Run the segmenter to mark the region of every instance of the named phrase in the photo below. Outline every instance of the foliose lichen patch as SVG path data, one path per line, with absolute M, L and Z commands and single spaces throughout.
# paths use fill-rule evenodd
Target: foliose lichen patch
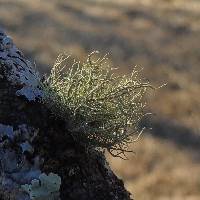
M 61 179 L 57 174 L 51 173 L 48 175 L 47 175 L 44 173 L 43 173 L 39 176 L 39 180 L 37 179 L 32 180 L 30 185 L 28 184 L 22 185 L 22 189 L 26 191 L 30 196 L 31 200 L 60 200 L 59 195 L 59 191 L 61 183 Z

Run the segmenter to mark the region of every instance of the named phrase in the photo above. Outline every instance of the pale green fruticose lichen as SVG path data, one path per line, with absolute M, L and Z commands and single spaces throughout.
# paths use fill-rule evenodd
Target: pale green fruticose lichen
M 51 71 L 50 75 L 42 85 L 43 89 L 43 101 L 51 110 L 56 116 L 60 117 L 66 121 L 69 129 L 76 139 L 83 142 L 87 145 L 100 149 L 107 149 L 113 156 L 119 156 L 128 150 L 128 143 L 135 141 L 140 133 L 138 130 L 138 123 L 145 114 L 144 111 L 145 104 L 144 96 L 148 88 L 153 88 L 149 83 L 149 82 L 139 78 L 139 73 L 135 67 L 130 75 L 117 76 L 113 74 L 113 69 L 106 63 L 107 56 L 98 59 L 94 57 L 97 56 L 97 52 L 94 52 L 89 55 L 85 63 L 74 61 L 71 67 L 67 68 L 70 64 L 69 60 L 69 56 L 61 55 L 58 57 Z
M 32 180 L 30 185 L 27 184 L 23 185 L 22 184 L 22 189 L 28 193 L 30 197 L 31 200 L 59 200 L 59 191 L 61 183 L 61 178 L 56 174 L 50 173 L 48 176 L 44 173 L 39 176 L 39 180 L 36 179 Z

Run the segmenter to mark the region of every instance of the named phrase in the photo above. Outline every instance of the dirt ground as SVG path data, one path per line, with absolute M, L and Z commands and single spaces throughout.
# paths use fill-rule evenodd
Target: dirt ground
M 7 33 L 11 35 L 17 45 L 36 66 L 43 73 L 48 73 L 58 54 L 64 52 L 71 54 L 78 58 L 82 59 L 93 50 L 99 50 L 103 55 L 109 51 L 113 66 L 119 67 L 120 72 L 129 73 L 134 65 L 143 67 L 143 73 L 156 87 L 168 83 L 165 87 L 149 94 L 148 98 L 149 104 L 148 109 L 156 115 L 143 121 L 142 124 L 153 129 L 145 131 L 139 142 L 135 143 L 132 148 L 137 153 L 128 155 L 130 160 L 126 161 L 108 156 L 112 169 L 123 179 L 128 190 L 132 193 L 136 200 L 200 200 L 200 91 L 200 1 L 196 0 L 82 0 L 36 0 L 32 1 L 22 0 L 0 0 L 0 27 L 4 28 Z

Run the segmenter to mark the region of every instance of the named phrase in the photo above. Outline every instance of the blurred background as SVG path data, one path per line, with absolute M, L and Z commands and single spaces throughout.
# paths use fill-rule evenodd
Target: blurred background
M 165 87 L 154 92 L 147 97 L 149 102 L 148 110 L 156 114 L 148 119 L 143 120 L 142 124 L 153 129 L 145 131 L 140 140 L 131 147 L 137 154 L 128 154 L 130 160 L 126 161 L 108 156 L 111 167 L 119 177 L 123 179 L 127 188 L 136 200 L 200 200 L 200 0 L 56 0 L 0 0 L 0 26 L 13 38 L 15 43 L 42 73 L 48 73 L 58 54 L 64 52 L 71 54 L 75 57 L 82 59 L 93 50 L 98 50 L 103 54 L 109 52 L 112 63 L 115 67 L 119 67 L 123 73 L 129 73 L 134 65 L 144 67 L 143 76 L 147 78 L 156 86 L 168 83 Z

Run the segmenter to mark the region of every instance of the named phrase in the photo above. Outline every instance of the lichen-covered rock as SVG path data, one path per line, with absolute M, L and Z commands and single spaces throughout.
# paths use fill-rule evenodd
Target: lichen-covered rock
M 20 50 L 14 45 L 12 39 L 8 36 L 0 29 L 0 80 L 1 84 L 0 91 L 0 114 L 1 118 L 0 123 L 0 199 L 2 198 L 1 195 L 5 198 L 18 200 L 30 200 L 30 196 L 21 189 L 21 185 L 30 184 L 32 180 L 38 179 L 41 174 L 40 166 L 43 161 L 40 156 L 36 154 L 32 143 L 37 135 L 39 130 L 25 123 L 16 123 L 16 117 L 11 117 L 12 115 L 16 115 L 16 111 L 21 108 L 17 106 L 24 107 L 23 103 L 18 105 L 14 103 L 14 98 L 12 96 L 24 96 L 26 101 L 34 101 L 42 96 L 42 92 L 40 88 L 40 78 L 38 73 L 24 56 Z M 2 110 L 9 101 L 9 98 L 13 100 L 10 104 L 16 105 L 17 110 L 8 109 L 7 112 L 14 112 L 10 114 L 1 114 Z M 26 120 L 26 114 L 22 112 L 20 116 Z M 2 119 L 6 121 L 9 120 L 9 124 L 1 121 Z M 5 87 L 9 86 L 7 89 L 3 88 L 5 82 Z M 25 121 L 20 119 L 19 119 L 19 121 Z M 8 115 L 7 119 L 4 118 Z
M 55 191 L 55 195 L 60 193 L 60 197 L 55 197 L 64 200 L 130 200 L 130 195 L 124 187 L 123 182 L 116 177 L 109 168 L 105 161 L 104 155 L 97 151 L 89 149 L 75 139 L 71 134 L 68 124 L 58 117 L 55 117 L 45 105 L 36 100 L 44 95 L 40 89 L 40 80 L 39 76 L 22 54 L 15 46 L 10 37 L 6 36 L 0 29 L 0 200 L 31 200 L 30 192 L 25 192 L 21 186 L 36 184 L 44 193 L 44 189 L 56 191 L 60 188 L 59 193 Z M 47 180 L 41 174 L 48 174 L 52 172 L 59 175 L 62 179 L 62 185 L 58 180 L 55 188 L 50 185 L 46 187 L 41 187 L 41 178 Z
M 0 182 L 1 190 L 6 191 L 12 194 L 14 192 L 20 195 L 20 200 L 24 200 L 28 198 L 21 189 L 21 184 L 30 184 L 33 179 L 39 178 L 41 171 L 39 167 L 41 160 L 38 156 L 33 157 L 32 160 L 27 160 L 25 152 L 33 153 L 34 149 L 31 145 L 31 143 L 37 134 L 37 130 L 31 127 L 26 126 L 25 124 L 19 125 L 17 129 L 15 129 L 9 125 L 0 124 Z
M 29 101 L 33 101 L 42 96 L 42 92 L 39 87 L 40 79 L 38 72 L 34 69 L 29 61 L 25 59 L 25 58 L 19 49 L 14 45 L 12 40 L 9 36 L 5 35 L 3 31 L 0 28 L 0 68 L 3 67 L 8 80 L 13 84 L 16 84 L 22 87 L 15 93 L 18 95 L 22 95 L 26 97 Z

